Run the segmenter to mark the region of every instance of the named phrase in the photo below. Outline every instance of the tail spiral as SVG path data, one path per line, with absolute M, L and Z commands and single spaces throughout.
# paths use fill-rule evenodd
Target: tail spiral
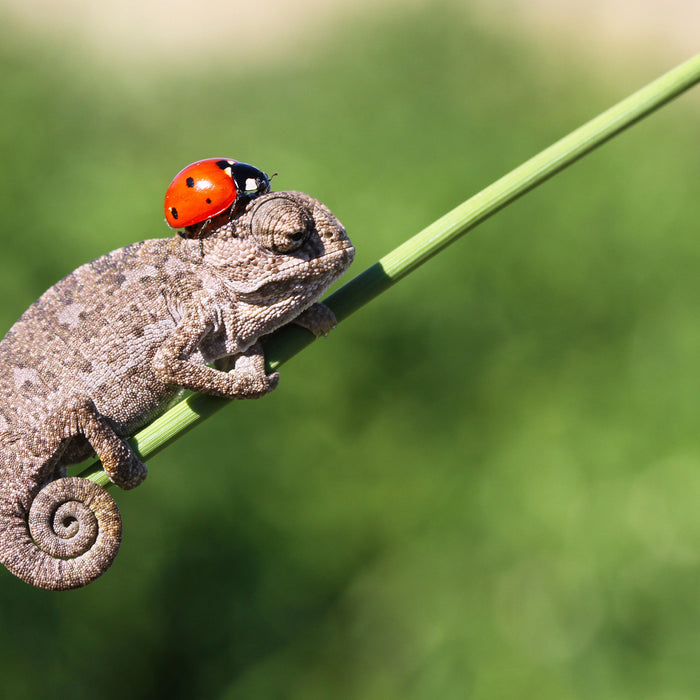
M 50 482 L 39 491 L 32 502 L 26 520 L 18 512 L 7 512 L 4 505 L 0 514 L 0 561 L 14 574 L 24 581 L 38 587 L 51 590 L 68 590 L 87 585 L 107 570 L 116 556 L 121 542 L 121 516 L 113 499 L 102 487 L 89 480 L 77 477 L 67 477 Z

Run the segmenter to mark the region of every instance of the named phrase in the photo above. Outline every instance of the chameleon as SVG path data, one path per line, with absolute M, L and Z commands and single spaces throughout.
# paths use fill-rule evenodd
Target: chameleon
M 47 590 L 68 590 L 87 585 L 103 574 L 115 559 L 121 542 L 122 520 L 114 499 L 104 488 L 87 479 L 67 475 L 67 467 L 96 454 L 111 482 L 123 489 L 133 489 L 145 479 L 148 470 L 125 440 L 162 413 L 184 389 L 235 399 L 263 397 L 278 385 L 279 372 L 267 373 L 261 337 L 292 321 L 319 336 L 326 335 L 337 323 L 332 310 L 318 301 L 326 289 L 348 269 L 356 252 L 341 223 L 324 204 L 302 192 L 285 191 L 264 194 L 251 201 L 232 221 L 226 214 L 212 219 L 203 238 L 180 235 L 131 244 L 83 265 L 46 291 L 14 324 L 0 343 L 0 562 L 22 581 Z

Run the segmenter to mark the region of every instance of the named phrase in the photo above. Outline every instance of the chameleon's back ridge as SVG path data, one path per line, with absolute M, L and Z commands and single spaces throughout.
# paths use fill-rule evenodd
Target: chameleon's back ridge
M 300 192 L 277 192 L 257 196 L 232 220 L 225 213 L 204 223 L 195 237 L 187 234 L 135 243 L 82 266 L 45 292 L 12 327 L 0 344 L 0 539 L 0 563 L 23 581 L 48 590 L 66 590 L 84 586 L 99 577 L 112 564 L 121 543 L 122 525 L 117 505 L 105 489 L 90 480 L 66 476 L 66 468 L 96 454 L 110 480 L 121 489 L 132 489 L 144 480 L 148 470 L 125 440 L 164 411 L 184 388 L 232 399 L 258 398 L 275 389 L 280 374 L 267 372 L 260 338 L 291 321 L 318 335 L 326 335 L 336 324 L 332 310 L 317 302 L 328 287 L 344 273 L 354 258 L 354 248 L 339 221 L 322 203 Z

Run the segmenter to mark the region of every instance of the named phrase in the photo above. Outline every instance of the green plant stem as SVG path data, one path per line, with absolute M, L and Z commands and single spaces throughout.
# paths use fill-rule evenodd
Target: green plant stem
M 335 313 L 340 322 L 461 236 L 502 208 L 639 120 L 673 99 L 700 81 L 700 54 L 667 73 L 574 131 L 510 172 L 439 219 L 386 255 L 333 294 L 324 301 Z M 187 397 L 135 436 L 130 442 L 141 458 L 153 455 L 228 403 L 226 399 L 197 394 Z M 265 338 L 265 350 L 270 368 L 275 369 L 315 340 L 311 334 L 296 326 L 287 326 Z M 98 461 L 80 474 L 104 485 L 110 484 Z

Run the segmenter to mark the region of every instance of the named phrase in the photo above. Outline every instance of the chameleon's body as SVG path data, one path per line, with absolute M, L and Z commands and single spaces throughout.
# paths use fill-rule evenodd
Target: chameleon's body
M 321 203 L 302 193 L 273 193 L 254 200 L 234 222 L 226 222 L 201 241 L 178 236 L 142 242 L 120 249 L 81 267 L 50 289 L 23 314 L 0 345 L 0 562 L 24 581 L 47 589 L 68 589 L 85 585 L 103 573 L 116 555 L 121 537 L 121 520 L 113 500 L 102 488 L 81 478 L 63 478 L 66 467 L 96 452 L 111 480 L 122 488 L 133 488 L 145 478 L 146 469 L 124 440 L 155 417 L 184 388 L 234 398 L 255 398 L 275 388 L 278 374 L 267 375 L 259 338 L 291 320 L 324 335 L 335 323 L 331 311 L 315 301 L 350 265 L 355 252 L 340 223 Z

